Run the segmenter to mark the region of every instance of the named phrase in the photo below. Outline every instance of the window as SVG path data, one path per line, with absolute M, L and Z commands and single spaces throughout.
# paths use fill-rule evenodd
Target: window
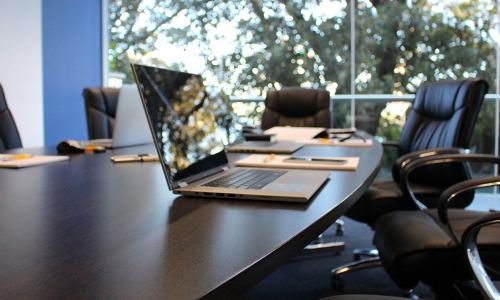
M 267 90 L 287 85 L 300 85 L 304 87 L 320 87 L 329 90 L 334 100 L 333 113 L 334 127 L 346 127 L 354 124 L 359 128 L 392 140 L 397 140 L 405 119 L 405 113 L 416 89 L 423 81 L 432 80 L 479 77 L 485 78 L 490 83 L 490 93 L 496 92 L 498 56 L 494 39 L 500 40 L 497 16 L 497 3 L 493 0 L 426 0 L 401 1 L 397 0 L 346 0 L 286 1 L 263 0 L 229 1 L 196 1 L 108 0 L 109 65 L 110 83 L 131 82 L 129 61 L 163 66 L 202 74 L 207 84 L 220 87 L 223 92 L 233 98 L 232 106 L 242 123 L 256 125 L 264 108 L 261 101 Z M 479 153 L 498 153 L 498 128 L 493 130 L 498 123 L 497 104 L 491 96 L 481 112 L 474 137 L 474 147 Z

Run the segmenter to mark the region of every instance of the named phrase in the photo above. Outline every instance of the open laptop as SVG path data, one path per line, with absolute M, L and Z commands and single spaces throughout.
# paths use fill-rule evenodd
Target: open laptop
M 135 84 L 125 84 L 120 88 L 117 111 L 111 147 L 116 148 L 144 144 L 153 142 L 150 134 L 149 128 L 144 110 L 142 107 L 141 101 L 138 89 Z
M 120 87 L 117 105 L 117 109 L 112 139 L 96 139 L 83 142 L 87 145 L 96 145 L 108 148 L 117 148 L 152 143 L 152 140 L 144 110 L 142 107 L 141 101 L 137 86 L 134 84 L 125 84 Z
M 201 77 L 197 75 L 141 65 L 132 64 L 133 73 L 136 80 L 157 151 L 170 190 L 178 194 L 211 197 L 236 198 L 281 201 L 307 202 L 329 177 L 330 172 L 325 171 L 243 168 L 229 166 L 223 143 L 227 130 L 220 127 L 212 112 L 218 109 L 218 101 L 205 88 Z

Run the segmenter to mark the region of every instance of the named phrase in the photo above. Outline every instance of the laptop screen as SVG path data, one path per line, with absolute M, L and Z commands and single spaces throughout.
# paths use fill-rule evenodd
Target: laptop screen
M 132 64 L 134 74 L 142 99 L 159 156 L 171 189 L 178 186 L 178 182 L 195 175 L 200 175 L 220 166 L 227 164 L 223 141 L 226 132 L 217 125 L 212 112 L 217 101 L 211 99 L 204 86 L 201 76 L 187 73 L 140 65 Z

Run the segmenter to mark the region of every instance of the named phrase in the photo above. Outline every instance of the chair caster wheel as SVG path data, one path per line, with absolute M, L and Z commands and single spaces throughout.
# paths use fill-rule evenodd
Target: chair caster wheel
M 342 290 L 344 287 L 344 280 L 341 278 L 337 276 L 332 276 L 331 279 L 331 285 L 333 290 L 338 291 Z
M 335 235 L 338 236 L 343 236 L 344 234 L 344 221 L 340 220 L 338 220 L 334 223 L 336 224 L 336 228 Z

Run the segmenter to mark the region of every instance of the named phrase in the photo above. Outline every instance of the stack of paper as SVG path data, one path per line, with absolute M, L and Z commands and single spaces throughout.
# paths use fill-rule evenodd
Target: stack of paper
M 60 161 L 68 160 L 70 158 L 67 156 L 32 156 L 30 155 L 26 157 L 18 157 L 21 156 L 25 156 L 27 155 L 5 154 L 0 154 L 0 168 L 21 168 L 39 165 L 47 164 Z
M 319 134 L 326 130 L 325 128 L 313 127 L 297 127 L 281 126 L 277 126 L 269 129 L 264 132 L 267 134 L 276 134 L 277 140 L 287 140 L 291 141 L 304 140 L 312 139 Z

